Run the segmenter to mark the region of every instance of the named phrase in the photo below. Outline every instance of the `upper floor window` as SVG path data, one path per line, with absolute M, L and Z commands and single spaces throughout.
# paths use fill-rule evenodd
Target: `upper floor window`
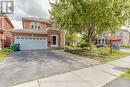
M 31 29 L 34 29 L 34 25 L 31 25 Z
M 38 29 L 40 29 L 40 26 L 38 24 Z
M 31 29 L 41 29 L 40 23 L 36 22 L 32 22 L 31 25 Z

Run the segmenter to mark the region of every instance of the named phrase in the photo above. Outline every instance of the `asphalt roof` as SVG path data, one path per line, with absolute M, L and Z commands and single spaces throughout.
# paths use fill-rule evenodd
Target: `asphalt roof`
M 13 33 L 27 33 L 40 34 L 47 34 L 47 30 L 40 30 L 28 29 L 14 29 L 10 31 Z

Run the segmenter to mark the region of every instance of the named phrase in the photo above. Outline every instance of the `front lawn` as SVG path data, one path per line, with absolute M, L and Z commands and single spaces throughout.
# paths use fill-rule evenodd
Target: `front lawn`
M 12 50 L 9 48 L 5 48 L 5 49 L 0 51 L 0 61 L 5 58 L 11 53 L 12 53 Z
M 120 76 L 123 78 L 130 80 L 130 69 L 128 72 Z
M 102 61 L 104 63 L 105 63 L 115 60 L 125 57 L 130 56 L 130 54 L 128 53 L 123 52 L 119 51 L 113 51 L 113 53 L 106 56 Z
M 124 45 L 122 45 L 121 48 L 126 49 L 130 49 L 130 46 Z
M 74 49 L 76 48 L 72 49 L 73 48 L 69 49 L 65 49 L 66 52 L 68 52 L 82 56 L 83 56 L 96 59 L 102 62 L 102 63 L 106 63 L 111 61 L 116 60 L 123 57 L 130 56 L 130 54 L 129 53 L 125 53 L 120 51 L 114 51 L 112 52 L 114 53 L 110 54 L 109 48 L 108 48 L 102 47 L 104 48 L 96 48 L 92 51 L 88 51 L 87 49 L 78 48 Z

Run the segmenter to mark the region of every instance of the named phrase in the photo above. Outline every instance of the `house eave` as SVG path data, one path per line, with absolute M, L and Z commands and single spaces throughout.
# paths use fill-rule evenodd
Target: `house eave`
M 47 34 L 47 31 L 45 30 L 38 30 L 26 29 L 14 29 L 9 32 L 16 33 L 20 33 L 33 34 Z

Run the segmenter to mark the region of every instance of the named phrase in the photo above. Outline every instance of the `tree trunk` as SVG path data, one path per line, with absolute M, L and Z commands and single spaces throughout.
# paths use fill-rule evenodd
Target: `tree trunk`
M 89 38 L 88 45 L 89 43 L 89 50 L 92 51 L 93 50 L 92 45 L 92 38 Z
M 85 37 L 87 37 L 85 39 L 88 44 L 88 47 L 91 52 L 93 50 L 92 43 L 93 45 L 92 40 L 94 36 L 95 38 L 95 32 L 94 34 L 95 30 L 95 24 L 89 24 L 91 25 L 87 27 L 86 25 L 86 33 Z

